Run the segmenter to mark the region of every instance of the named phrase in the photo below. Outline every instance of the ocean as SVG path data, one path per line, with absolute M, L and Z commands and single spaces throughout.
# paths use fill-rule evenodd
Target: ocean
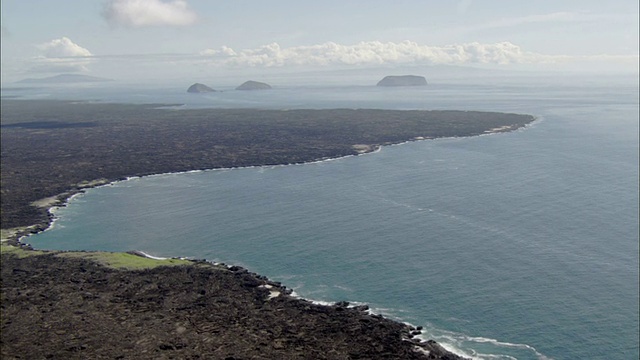
M 159 257 L 189 257 L 242 266 L 292 288 L 298 296 L 326 303 L 345 301 L 368 304 L 377 313 L 424 328 L 423 337 L 434 339 L 457 353 L 478 359 L 635 359 L 639 358 L 638 213 L 638 145 L 639 99 L 637 78 L 628 82 L 570 78 L 527 78 L 496 82 L 441 82 L 418 88 L 378 88 L 374 86 L 294 86 L 249 93 L 231 91 L 193 96 L 173 88 L 136 89 L 126 92 L 103 89 L 52 91 L 46 88 L 14 91 L 24 98 L 61 98 L 117 102 L 186 104 L 171 109 L 202 107 L 443 109 L 500 111 L 532 114 L 539 118 L 531 125 L 515 132 L 474 137 L 426 140 L 385 147 L 374 153 L 300 165 L 211 170 L 135 178 L 90 190 L 72 199 L 68 206 L 53 210 L 57 219 L 51 229 L 24 240 L 38 249 L 140 251 Z

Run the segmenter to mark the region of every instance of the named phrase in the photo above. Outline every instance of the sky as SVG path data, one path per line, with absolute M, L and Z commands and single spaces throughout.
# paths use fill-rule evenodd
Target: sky
M 178 79 L 208 78 L 227 74 L 343 70 L 377 68 L 426 68 L 445 65 L 508 70 L 638 74 L 639 0 L 540 0 L 536 1 L 506 0 L 392 0 L 330 0 L 320 1 L 284 0 L 1 0 L 1 78 L 3 83 L 64 73 L 74 73 L 133 81 L 157 78 Z

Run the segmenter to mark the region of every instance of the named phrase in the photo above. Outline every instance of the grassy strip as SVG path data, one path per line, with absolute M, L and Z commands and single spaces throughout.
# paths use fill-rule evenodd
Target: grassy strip
M 10 254 L 22 258 L 47 254 L 54 254 L 59 257 L 68 257 L 88 259 L 110 268 L 133 270 L 149 269 L 161 266 L 194 265 L 190 260 L 170 259 L 158 260 L 127 253 L 107 252 L 66 252 L 52 251 L 30 250 L 2 243 L 0 246 L 0 254 Z
M 100 264 L 111 268 L 135 270 L 154 268 L 160 266 L 191 265 L 194 263 L 188 260 L 174 259 L 157 260 L 127 253 L 99 252 L 66 252 L 56 255 L 60 257 L 79 257 L 92 260 Z
M 42 255 L 50 252 L 36 250 L 29 250 L 19 247 L 7 244 L 3 241 L 0 245 L 0 254 L 4 255 L 9 254 L 16 256 L 19 258 L 24 258 L 29 256 Z

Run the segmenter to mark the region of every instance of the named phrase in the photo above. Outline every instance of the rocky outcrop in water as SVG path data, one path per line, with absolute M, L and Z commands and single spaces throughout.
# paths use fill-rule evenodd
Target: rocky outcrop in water
M 187 90 L 188 93 L 203 93 L 213 92 L 217 91 L 203 84 L 199 83 L 194 83 L 194 84 L 190 86 Z
M 268 84 L 262 82 L 252 81 L 246 81 L 246 82 L 237 87 L 236 90 L 265 90 L 272 89 L 272 87 Z
M 402 76 L 387 76 L 385 77 L 377 83 L 377 86 L 424 86 L 428 84 L 425 78 L 421 76 L 411 75 L 404 75 Z

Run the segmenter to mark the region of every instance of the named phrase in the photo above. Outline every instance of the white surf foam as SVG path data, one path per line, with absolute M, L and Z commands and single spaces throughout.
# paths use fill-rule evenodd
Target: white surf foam
M 141 254 L 145 257 L 156 260 L 167 260 L 168 258 L 163 257 L 159 257 L 151 255 L 142 251 L 138 250 L 137 252 Z

